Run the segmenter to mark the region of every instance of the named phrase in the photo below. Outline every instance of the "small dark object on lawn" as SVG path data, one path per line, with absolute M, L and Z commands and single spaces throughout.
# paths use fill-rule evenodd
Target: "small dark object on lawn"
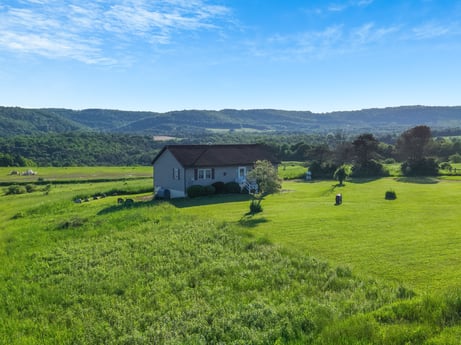
M 339 205 L 342 204 L 342 194 L 337 194 L 335 198 L 335 205 Z
M 385 195 L 385 199 L 388 200 L 395 200 L 397 198 L 396 193 L 395 191 L 389 190 L 390 191 L 386 191 Z

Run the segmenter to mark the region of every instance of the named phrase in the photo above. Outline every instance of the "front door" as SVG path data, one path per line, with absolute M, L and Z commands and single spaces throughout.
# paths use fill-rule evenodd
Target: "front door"
M 239 181 L 244 181 L 246 179 L 246 175 L 247 171 L 246 167 L 239 167 L 238 170 L 238 177 Z

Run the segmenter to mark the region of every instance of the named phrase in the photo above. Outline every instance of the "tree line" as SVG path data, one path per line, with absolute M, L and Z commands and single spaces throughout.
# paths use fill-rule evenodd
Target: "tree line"
M 0 166 L 113 166 L 150 165 L 153 158 L 164 145 L 177 143 L 190 144 L 218 143 L 223 144 L 248 143 L 263 143 L 282 161 L 304 161 L 316 176 L 332 177 L 337 168 L 345 164 L 350 165 L 354 176 L 379 176 L 385 174 L 383 163 L 401 162 L 404 173 L 411 174 L 426 172 L 435 173 L 436 165 L 461 162 L 461 138 L 457 137 L 434 136 L 429 126 L 417 126 L 399 134 L 388 134 L 378 137 L 371 133 L 363 133 L 354 137 L 346 135 L 343 131 L 332 132 L 325 134 L 317 134 L 274 132 L 256 132 L 252 133 L 240 132 L 214 133 L 210 132 L 197 136 L 178 138 L 163 142 L 155 141 L 149 136 L 115 133 L 87 132 L 52 133 L 44 135 L 4 137 L 0 139 Z
M 422 125 L 407 130 L 394 138 L 394 143 L 388 143 L 390 138 L 386 135 L 386 142 L 381 141 L 371 133 L 364 133 L 350 139 L 340 133 L 328 135 L 321 141 L 316 143 L 300 141 L 293 144 L 268 142 L 266 143 L 275 154 L 282 160 L 292 160 L 306 162 L 313 176 L 331 178 L 337 170 L 346 166 L 350 169 L 350 175 L 358 177 L 369 177 L 384 176 L 388 174 L 383 164 L 399 162 L 402 173 L 407 176 L 426 175 L 437 175 L 440 167 L 447 169 L 451 167 L 450 163 L 461 163 L 461 138 L 455 137 L 433 137 L 430 127 Z
M 84 132 L 73 132 L 61 134 L 51 134 L 36 136 L 18 136 L 10 138 L 0 138 L 0 166 L 87 166 L 112 166 L 149 165 L 155 154 L 163 144 L 155 141 L 151 137 L 135 135 L 106 133 Z

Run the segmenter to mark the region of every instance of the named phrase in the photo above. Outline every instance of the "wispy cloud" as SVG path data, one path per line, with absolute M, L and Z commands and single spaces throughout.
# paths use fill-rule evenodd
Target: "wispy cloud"
M 344 25 L 331 25 L 322 30 L 297 33 L 290 35 L 275 35 L 268 40 L 271 49 L 268 49 L 268 54 L 277 59 L 294 59 L 325 58 L 325 57 L 345 54 L 367 49 L 376 44 L 381 44 L 387 40 L 392 40 L 402 29 L 397 26 L 378 27 L 375 23 L 370 22 L 357 27 L 350 28 Z
M 364 7 L 370 5 L 375 1 L 373 0 L 349 0 L 351 1 L 347 1 L 331 3 L 327 6 L 328 11 L 333 12 L 341 12 L 347 9 L 355 7 Z
M 414 27 L 411 31 L 411 36 L 419 40 L 430 39 L 460 33 L 456 26 L 451 24 L 445 24 L 430 22 L 431 23 L 426 23 L 417 27 Z
M 339 55 L 378 51 L 377 48 L 387 49 L 386 47 L 398 47 L 404 49 L 413 42 L 423 42 L 427 46 L 434 47 L 434 43 L 446 42 L 445 47 L 449 45 L 459 47 L 459 40 L 461 36 L 461 26 L 458 22 L 450 21 L 444 23 L 430 18 L 425 21 L 418 22 L 408 22 L 402 21 L 394 23 L 387 23 L 379 18 L 374 18 L 379 22 L 371 21 L 360 23 L 351 23 L 344 21 L 336 24 L 332 21 L 322 28 L 282 35 L 278 34 L 273 35 L 257 47 L 253 44 L 252 51 L 257 52 L 259 56 L 263 56 L 277 60 L 293 60 L 322 59 Z M 372 1 L 362 1 L 348 2 L 357 5 L 368 5 Z
M 128 42 L 141 40 L 148 44 L 162 45 L 173 42 L 184 31 L 215 30 L 219 27 L 221 20 L 229 16 L 230 10 L 226 7 L 212 4 L 207 0 L 112 0 L 108 1 L 96 0 L 69 0 L 65 1 L 47 0 L 29 0 L 21 2 L 28 5 L 0 5 L 0 49 L 24 53 L 32 53 L 48 57 L 71 58 L 86 63 L 116 63 L 111 53 L 105 48 L 119 46 L 118 41 Z

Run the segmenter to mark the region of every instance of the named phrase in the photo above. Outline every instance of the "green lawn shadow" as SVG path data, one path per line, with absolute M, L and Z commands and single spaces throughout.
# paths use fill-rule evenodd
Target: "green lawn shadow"
M 358 184 L 363 184 L 373 182 L 383 178 L 387 176 L 377 176 L 375 177 L 366 177 L 358 178 L 360 177 L 352 178 L 348 179 L 347 181 L 351 183 Z
M 244 227 L 251 228 L 253 228 L 259 225 L 259 224 L 263 224 L 269 222 L 269 220 L 267 218 L 263 217 L 258 217 L 256 218 L 249 214 L 245 214 L 238 222 L 238 224 Z
M 419 176 L 417 177 L 401 177 L 394 179 L 398 182 L 406 183 L 423 184 L 436 184 L 440 182 L 440 180 L 439 179 L 435 177 Z
M 190 207 L 212 205 L 221 204 L 235 202 L 248 201 L 252 199 L 252 196 L 248 194 L 222 194 L 218 195 L 214 195 L 192 198 L 187 198 L 173 199 L 169 201 L 172 205 L 178 208 L 185 208 Z
M 360 178 L 354 178 L 350 177 L 346 179 L 343 183 L 343 186 L 338 183 L 335 184 L 335 186 L 339 186 L 340 187 L 344 186 L 348 183 L 352 183 L 359 184 L 372 182 L 380 179 L 388 176 L 382 176 L 378 177 Z M 326 182 L 328 181 L 337 182 L 337 181 L 333 179 L 323 178 L 319 178 L 317 179 L 313 179 L 308 181 L 304 180 L 291 180 L 291 181 L 299 183 L 305 183 L 312 184 Z
M 125 204 L 127 203 L 121 204 L 119 204 L 107 207 L 101 210 L 96 214 L 98 215 L 103 215 L 112 213 L 117 212 L 128 209 L 135 209 L 140 208 L 151 207 L 164 201 L 156 200 L 149 200 L 147 201 L 135 201 L 131 203 Z

